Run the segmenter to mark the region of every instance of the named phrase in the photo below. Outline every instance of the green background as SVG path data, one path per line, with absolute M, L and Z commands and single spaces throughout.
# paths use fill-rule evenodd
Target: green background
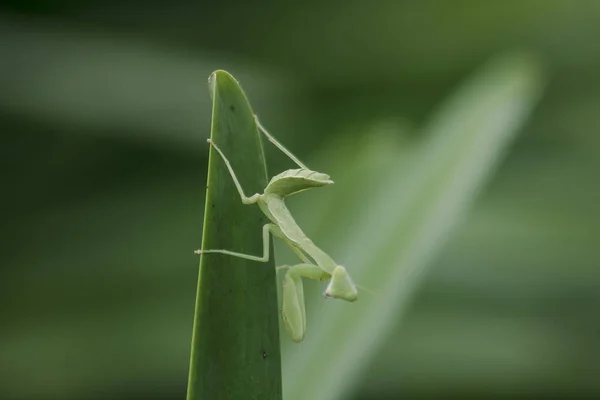
M 344 175 L 377 164 L 378 154 L 405 158 L 438 105 L 494 55 L 513 49 L 530 51 L 540 59 L 546 80 L 542 98 L 469 213 L 434 258 L 400 324 L 400 314 L 389 313 L 393 329 L 363 363 L 359 379 L 347 379 L 344 399 L 390 399 L 428 395 L 432 397 L 600 394 L 600 316 L 600 218 L 597 211 L 600 203 L 600 2 L 593 0 L 460 1 L 302 2 L 134 2 L 6 1 L 0 8 L 0 134 L 2 157 L 2 250 L 0 254 L 0 398 L 13 399 L 173 399 L 185 397 L 198 263 L 193 251 L 201 244 L 211 107 L 206 81 L 213 69 L 224 68 L 239 80 L 264 125 L 311 167 L 331 174 L 335 182 L 354 179 Z M 381 201 L 358 179 L 351 196 L 336 197 L 334 217 L 328 222 L 341 234 L 332 239 L 310 212 L 319 206 L 321 189 L 289 201 L 299 223 L 329 251 L 363 226 L 344 223 Z M 389 138 L 406 149 L 389 155 L 384 145 L 367 162 L 360 154 L 375 137 Z M 291 166 L 276 150 L 266 149 L 270 175 Z M 351 270 L 353 262 L 339 249 L 335 255 Z M 292 259 L 278 242 L 278 260 Z M 326 373 L 303 385 L 319 385 Z M 310 309 L 318 309 L 322 300 L 314 297 Z M 284 368 L 284 390 L 291 382 Z M 378 287 L 367 288 L 377 297 Z M 300 352 L 319 351 L 306 346 Z

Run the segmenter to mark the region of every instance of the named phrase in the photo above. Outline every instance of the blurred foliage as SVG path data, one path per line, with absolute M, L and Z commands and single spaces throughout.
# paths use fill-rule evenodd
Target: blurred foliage
M 351 265 L 354 279 L 371 290 L 362 290 L 361 301 L 350 307 L 339 304 L 313 304 L 311 316 L 315 321 L 306 347 L 288 346 L 284 352 L 285 399 L 339 399 L 355 390 L 355 377 L 361 375 L 372 361 L 372 354 L 388 336 L 391 327 L 396 325 L 420 284 L 426 269 L 495 166 L 539 97 L 541 77 L 535 61 L 525 55 L 512 54 L 496 59 L 462 85 L 436 112 L 417 143 L 399 145 L 396 131 L 376 127 L 358 146 L 345 146 L 354 154 L 354 162 L 332 173 L 345 177 L 328 196 L 309 202 L 304 209 L 317 217 L 312 219 L 319 243 L 325 243 L 345 258 L 343 264 Z M 330 151 L 340 151 L 342 146 L 334 146 Z
M 396 314 L 388 315 L 396 329 L 374 352 L 356 383 L 354 398 L 381 399 L 404 396 L 600 394 L 597 361 L 599 357 L 600 218 L 596 212 L 600 199 L 600 46 L 600 3 L 594 0 L 481 2 L 476 0 L 372 2 L 267 2 L 79 2 L 49 1 L 7 2 L 0 6 L 0 115 L 4 212 L 0 277 L 2 308 L 0 319 L 0 398 L 43 398 L 183 398 L 185 392 L 198 260 L 191 252 L 200 244 L 210 115 L 206 78 L 213 69 L 225 68 L 240 80 L 266 127 L 313 168 L 334 174 L 357 163 L 355 149 L 382 128 L 406 147 L 397 157 L 409 157 L 433 107 L 451 94 L 459 82 L 497 52 L 520 47 L 535 51 L 542 59 L 549 79 L 545 94 L 508 156 L 468 215 L 434 262 L 402 324 Z M 318 231 L 305 207 L 320 198 L 308 193 L 289 202 L 301 225 Z M 339 212 L 353 215 L 383 199 L 366 198 L 342 203 Z M 276 151 L 266 151 L 271 174 L 287 166 Z

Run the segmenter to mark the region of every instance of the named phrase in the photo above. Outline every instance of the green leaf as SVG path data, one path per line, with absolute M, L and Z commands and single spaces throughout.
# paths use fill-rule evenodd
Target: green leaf
M 347 267 L 357 283 L 369 289 L 373 293 L 362 292 L 360 299 L 352 304 L 322 300 L 309 309 L 307 337 L 303 347 L 287 346 L 284 352 L 285 390 L 286 399 L 336 399 L 347 395 L 400 318 L 426 270 L 459 218 L 463 215 L 538 99 L 540 91 L 539 73 L 536 63 L 526 56 L 515 55 L 496 60 L 459 89 L 441 108 L 424 131 L 424 139 L 409 154 L 390 144 L 389 136 L 373 137 L 365 145 L 361 143 L 352 155 L 354 162 L 346 171 L 330 172 L 338 187 L 330 200 L 321 201 L 327 211 L 319 203 L 307 204 L 305 210 L 322 216 L 322 220 L 312 226 L 306 225 L 307 233 L 316 230 L 315 241 Z M 343 222 L 339 217 L 346 207 L 353 207 L 357 202 L 362 202 L 363 212 L 349 216 Z M 371 155 L 374 148 L 380 151 L 376 162 Z M 304 222 L 303 216 L 298 212 L 298 221 Z M 336 179 L 346 174 L 348 179 Z
M 281 369 L 275 265 L 272 256 L 270 262 L 260 263 L 220 254 L 206 254 L 201 257 L 188 387 L 188 400 L 245 398 L 252 399 L 281 399 Z M 267 174 L 261 139 L 257 131 L 253 113 L 244 93 L 235 79 L 225 71 L 216 71 L 208 78 L 213 101 L 211 138 L 222 150 L 229 159 L 246 193 L 262 192 L 267 183 Z M 243 204 L 223 161 L 212 148 L 209 159 L 203 240 L 203 249 L 228 249 L 249 254 L 262 254 L 262 226 L 268 222 L 257 206 Z

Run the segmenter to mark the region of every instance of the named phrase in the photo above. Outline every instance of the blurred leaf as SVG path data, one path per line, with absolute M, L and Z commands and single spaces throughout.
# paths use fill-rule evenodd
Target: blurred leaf
M 209 102 L 204 93 L 204 77 L 219 66 L 229 67 L 245 82 L 245 86 L 257 93 L 255 102 L 260 103 L 268 99 L 269 104 L 283 104 L 282 92 L 286 87 L 285 80 L 277 73 L 237 59 L 204 52 L 192 53 L 182 48 L 164 46 L 111 30 L 97 31 L 67 24 L 58 20 L 35 21 L 3 16 L 0 20 L 0 73 L 0 108 L 6 112 L 49 123 L 80 135 L 98 134 L 109 135 L 186 149 L 192 144 L 202 143 L 205 135 L 199 135 L 198 131 L 209 124 Z
M 513 55 L 496 60 L 458 90 L 438 112 L 425 130 L 425 137 L 410 159 L 395 160 L 389 149 L 383 153 L 388 165 L 368 171 L 361 171 L 364 163 L 356 162 L 353 170 L 336 173 L 349 174 L 348 186 L 339 190 L 335 203 L 343 204 L 347 201 L 361 201 L 364 212 L 346 215 L 345 224 L 331 223 L 336 217 L 336 209 L 330 209 L 316 237 L 330 253 L 343 255 L 343 261 L 358 283 L 372 290 L 373 294 L 363 293 L 358 302 L 350 305 L 337 302 L 327 302 L 309 310 L 309 330 L 304 346 L 287 346 L 284 353 L 284 383 L 286 399 L 335 399 L 347 394 L 358 381 L 359 374 L 368 366 L 372 355 L 393 327 L 419 284 L 419 279 L 447 237 L 450 230 L 469 205 L 538 99 L 540 78 L 536 63 L 525 55 Z M 309 204 L 306 208 L 318 213 L 319 205 Z
M 185 397 L 198 260 L 191 250 L 199 247 L 208 151 L 203 139 L 209 135 L 209 108 L 203 80 L 216 67 L 225 67 L 243 82 L 262 121 L 304 160 L 312 152 L 311 167 L 332 174 L 337 185 L 290 199 L 289 204 L 305 232 L 353 272 L 355 250 L 346 250 L 348 233 L 358 228 L 359 214 L 377 204 L 382 178 L 397 170 L 394 184 L 406 179 L 416 145 L 395 140 L 400 127 L 383 130 L 378 122 L 403 117 L 419 123 L 457 80 L 496 51 L 520 44 L 536 50 L 553 76 L 542 105 L 466 221 L 438 255 L 408 317 L 369 356 L 367 373 L 361 375 L 362 396 L 392 398 L 461 389 L 463 397 L 484 397 L 510 390 L 541 394 L 599 392 L 596 364 L 600 354 L 598 307 L 600 278 L 600 219 L 599 92 L 598 2 L 545 2 L 408 1 L 368 4 L 351 0 L 342 7 L 326 2 L 294 3 L 86 2 L 8 2 L 0 19 L 0 109 L 5 211 L 0 282 L 0 398 L 38 398 L 84 399 L 92 394 L 115 399 Z M 306 284 L 310 337 L 317 308 L 332 306 L 320 297 L 319 284 Z M 264 148 L 271 172 L 280 172 L 278 151 Z M 294 256 L 277 248 L 277 261 Z
M 281 400 L 281 369 L 276 280 L 274 260 L 262 263 L 220 254 L 208 254 L 201 256 L 187 400 L 251 398 Z M 216 71 L 208 78 L 213 101 L 213 109 L 211 137 L 228 158 L 246 193 L 262 192 L 267 183 L 266 167 L 261 141 L 254 119 L 254 115 L 244 93 L 235 79 L 225 71 Z M 268 221 L 256 206 L 249 206 L 242 203 L 226 165 L 212 147 L 209 164 L 202 249 L 227 249 L 248 254 L 260 254 L 262 246 L 261 229 Z

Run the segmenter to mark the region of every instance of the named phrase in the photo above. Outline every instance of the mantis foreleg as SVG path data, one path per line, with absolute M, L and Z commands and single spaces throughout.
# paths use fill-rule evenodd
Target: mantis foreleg
M 282 315 L 286 328 L 295 342 L 301 342 L 304 338 L 306 331 L 306 312 L 304 300 L 303 285 L 302 278 L 318 280 L 328 279 L 331 276 L 317 266 L 312 264 L 298 264 L 298 265 L 287 267 L 288 271 L 284 277 L 282 293 Z

